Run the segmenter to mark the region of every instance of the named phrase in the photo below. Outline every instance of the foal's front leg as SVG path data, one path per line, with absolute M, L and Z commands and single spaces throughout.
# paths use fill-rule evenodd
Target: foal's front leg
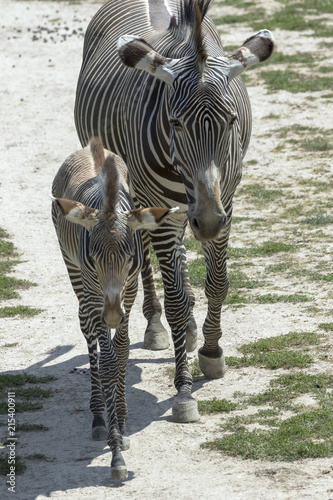
M 119 362 L 113 347 L 109 330 L 106 328 L 101 331 L 99 336 L 100 354 L 99 367 L 100 377 L 105 397 L 108 417 L 108 434 L 107 441 L 112 453 L 111 468 L 111 475 L 112 479 L 123 480 L 128 477 L 128 473 L 126 465 L 121 453 L 122 447 L 122 436 L 119 427 L 117 415 L 117 388 L 119 377 Z
M 98 323 L 97 327 L 90 317 L 92 316 L 83 299 L 80 301 L 79 316 L 81 330 L 86 340 L 88 349 L 90 368 L 91 386 L 90 409 L 93 415 L 92 432 L 92 438 L 95 440 L 102 441 L 107 438 L 107 431 L 104 417 L 105 403 L 103 391 L 101 385 L 99 371 L 97 349 L 97 342 L 98 332 L 100 327 Z
M 125 382 L 126 368 L 129 355 L 129 347 L 130 343 L 128 333 L 129 312 L 127 312 L 121 325 L 116 331 L 112 341 L 114 350 L 116 354 L 119 364 L 119 368 L 117 388 L 116 407 L 119 430 L 120 430 L 122 437 L 122 450 L 127 450 L 130 446 L 130 441 L 126 424 L 127 407 L 125 389 Z

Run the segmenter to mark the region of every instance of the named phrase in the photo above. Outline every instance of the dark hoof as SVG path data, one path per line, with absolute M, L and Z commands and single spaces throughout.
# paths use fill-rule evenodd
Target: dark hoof
M 225 359 L 223 353 L 218 357 L 209 357 L 202 354 L 199 349 L 198 357 L 200 368 L 204 375 L 208 378 L 213 379 L 222 378 L 226 372 L 226 368 Z
M 121 481 L 127 479 L 128 475 L 128 473 L 126 465 L 120 452 L 115 452 L 112 457 L 111 466 L 111 477 L 113 480 L 117 480 Z
M 104 419 L 102 416 L 98 415 L 99 416 L 94 416 L 92 427 L 92 439 L 96 441 L 103 441 L 107 439 L 107 431 Z
M 172 407 L 173 421 L 180 423 L 194 422 L 199 420 L 200 416 L 198 410 L 198 406 L 197 402 L 190 393 L 179 393 L 175 398 Z
M 100 426 L 92 429 L 92 439 L 96 441 L 105 441 L 107 438 L 107 431 L 106 427 L 100 427 Z
M 145 332 L 144 341 L 144 348 L 151 350 L 163 350 L 169 348 L 169 337 L 167 331 L 162 324 L 159 315 L 158 317 L 154 316 L 149 322 Z

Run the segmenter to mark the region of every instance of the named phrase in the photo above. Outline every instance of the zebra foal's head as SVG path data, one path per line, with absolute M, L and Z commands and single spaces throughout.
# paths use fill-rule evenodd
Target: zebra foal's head
M 125 294 L 130 280 L 137 277 L 142 264 L 142 250 L 138 246 L 142 239 L 134 239 L 134 232 L 139 229 L 156 229 L 170 212 L 176 210 L 157 207 L 138 209 L 126 210 L 131 204 L 125 183 L 125 178 L 121 183 L 120 167 L 124 172 L 125 166 L 119 157 L 108 152 L 106 158 L 102 143 L 99 138 L 93 138 L 90 142 L 90 148 L 95 170 L 101 169 L 96 177 L 103 202 L 101 208 L 96 209 L 77 201 L 61 198 L 52 198 L 68 221 L 83 226 L 89 233 L 89 237 L 84 237 L 84 252 L 86 265 L 81 270 L 82 274 L 100 293 L 103 297 L 103 305 L 101 313 L 101 318 L 108 328 L 116 328 L 120 326 L 130 305 L 126 305 Z
M 165 36 L 165 49 L 161 55 L 143 39 L 125 35 L 118 40 L 119 56 L 125 65 L 145 71 L 166 84 L 169 122 L 161 125 L 169 135 L 170 151 L 173 167 L 181 176 L 185 187 L 188 204 L 188 218 L 195 236 L 202 241 L 214 239 L 230 219 L 232 197 L 241 177 L 242 154 L 240 140 L 241 131 L 238 113 L 239 105 L 229 87 L 230 82 L 243 71 L 251 66 L 268 58 L 273 51 L 274 41 L 272 34 L 267 30 L 262 30 L 247 39 L 239 49 L 229 56 L 224 55 L 220 47 L 202 30 L 202 23 L 211 0 L 181 0 L 177 19 L 173 18 Z M 242 99 L 241 92 L 237 98 Z

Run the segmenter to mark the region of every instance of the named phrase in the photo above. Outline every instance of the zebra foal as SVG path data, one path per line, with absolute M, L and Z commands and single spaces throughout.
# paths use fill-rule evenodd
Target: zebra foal
M 129 448 L 129 440 L 125 422 L 127 410 L 125 395 L 125 374 L 129 351 L 128 323 L 130 311 L 137 293 L 138 279 L 143 263 L 143 247 L 139 228 L 155 229 L 173 209 L 158 208 L 134 209 L 126 180 L 127 176 L 126 166 L 120 158 L 104 149 L 101 140 L 96 137 L 90 140 L 89 146 L 69 156 L 62 165 L 55 177 L 52 187 L 52 218 L 72 286 L 79 302 L 79 317 L 81 329 L 88 346 L 91 377 L 91 391 L 90 408 L 93 414 L 92 439 L 101 440 L 106 438 L 112 452 L 111 471 L 112 479 L 126 479 L 127 469 L 120 450 Z M 103 416 L 106 403 L 108 420 L 108 433 Z M 115 329 L 114 338 L 110 337 L 110 329 Z M 100 348 L 100 358 L 97 357 L 97 342 Z

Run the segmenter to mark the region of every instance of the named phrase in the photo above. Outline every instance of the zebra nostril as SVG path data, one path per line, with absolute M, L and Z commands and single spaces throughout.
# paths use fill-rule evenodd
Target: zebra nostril
M 196 218 L 193 218 L 192 223 L 193 227 L 199 230 L 200 228 L 198 221 Z

